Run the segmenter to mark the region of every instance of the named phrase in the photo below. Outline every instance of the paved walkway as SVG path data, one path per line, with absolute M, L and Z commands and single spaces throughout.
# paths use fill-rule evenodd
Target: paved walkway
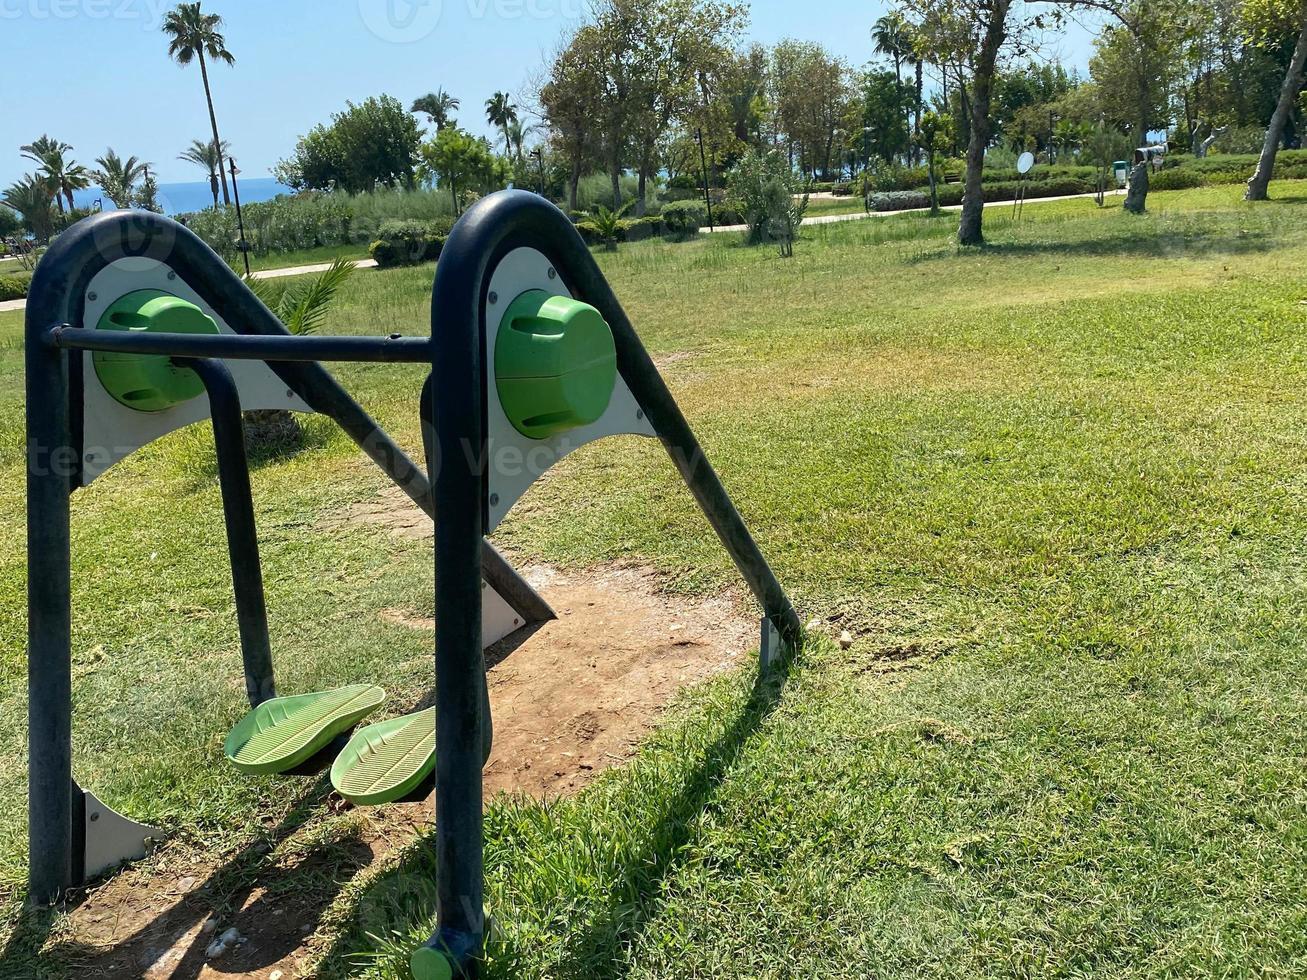
M 331 268 L 331 262 L 295 267 L 257 271 L 252 274 L 252 278 L 261 280 L 282 278 L 303 275 L 321 273 Z M 0 313 L 25 310 L 26 304 L 26 299 L 21 299 L 12 301 L 0 302 Z M 376 268 L 376 260 L 368 259 L 354 261 L 355 267 L 359 269 Z
M 923 208 L 881 212 L 855 212 L 846 214 L 824 215 L 805 218 L 804 226 L 829 224 L 906 214 L 929 213 L 931 208 Z M 1026 204 L 1032 206 L 1042 203 L 1071 200 L 1094 199 L 1098 196 L 1094 193 L 1028 199 Z M 747 232 L 748 225 L 717 226 L 711 231 L 714 233 Z M 1014 202 L 1010 201 L 986 202 L 984 208 L 1011 207 Z M 941 206 L 941 212 L 956 212 L 962 209 L 961 205 Z M 1124 195 L 1125 191 L 1108 191 L 1107 197 Z M 709 229 L 700 229 L 705 233 L 709 233 Z
M 929 212 L 929 208 L 885 212 L 856 213 L 817 216 L 805 219 L 804 225 L 820 225 L 887 217 L 894 215 Z M 331 262 L 293 267 L 253 272 L 254 279 L 273 279 L 320 273 L 330 268 Z M 1095 198 L 1096 194 L 1083 194 L 1033 199 L 1026 203 L 1033 205 L 1049 202 Z M 26 300 L 0 301 L 0 313 L 24 310 L 26 306 Z M 747 225 L 719 226 L 711 230 L 716 233 L 747 232 Z M 356 269 L 376 268 L 376 262 L 370 258 L 354 262 Z M 1012 206 L 1012 201 L 986 203 L 985 208 Z M 941 207 L 941 211 L 961 211 L 961 205 Z M 1110 191 L 1107 196 L 1117 196 L 1125 191 Z

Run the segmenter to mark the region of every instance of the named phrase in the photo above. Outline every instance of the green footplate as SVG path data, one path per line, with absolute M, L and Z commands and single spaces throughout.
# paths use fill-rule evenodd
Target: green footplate
M 414 790 L 434 769 L 436 744 L 434 707 L 413 714 L 370 725 L 356 732 L 331 768 L 331 782 L 338 793 L 357 805 L 379 805 L 402 799 Z
M 454 974 L 453 965 L 449 957 L 441 951 L 428 947 L 421 947 L 412 954 L 410 961 L 410 968 L 415 980 L 451 980 Z
M 326 692 L 278 698 L 263 703 L 246 715 L 232 730 L 225 743 L 225 756 L 237 769 L 250 774 L 282 773 L 294 769 L 321 751 L 336 737 L 349 730 L 383 703 L 386 694 L 383 689 L 374 685 L 358 684 Z

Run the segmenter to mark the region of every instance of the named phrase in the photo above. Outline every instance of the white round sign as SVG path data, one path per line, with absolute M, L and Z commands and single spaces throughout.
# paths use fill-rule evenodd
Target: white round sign
M 1017 162 L 1017 167 L 1018 173 L 1023 175 L 1029 173 L 1033 167 L 1036 159 L 1033 153 L 1027 151 L 1021 154 Z

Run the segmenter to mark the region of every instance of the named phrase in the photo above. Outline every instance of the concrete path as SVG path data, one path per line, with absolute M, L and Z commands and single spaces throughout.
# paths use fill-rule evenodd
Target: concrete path
M 923 208 L 881 212 L 855 212 L 846 214 L 824 215 L 804 219 L 804 226 L 830 224 L 874 218 L 883 218 L 901 214 L 929 213 L 930 208 Z M 1030 206 L 1059 201 L 1086 199 L 1094 199 L 1098 196 L 1094 193 L 1029 199 L 1026 204 Z M 747 232 L 748 225 L 716 226 L 711 233 Z M 984 208 L 1011 207 L 1014 202 L 1010 201 L 986 202 Z M 962 210 L 961 205 L 941 206 L 941 212 L 957 212 Z M 1124 195 L 1125 191 L 1109 191 L 1107 197 Z M 709 233 L 709 229 L 700 229 L 704 233 Z
M 331 262 L 295 267 L 257 271 L 252 274 L 252 278 L 260 280 L 266 280 L 321 273 L 331 268 Z M 26 304 L 26 299 L 21 299 L 12 301 L 0 302 L 0 313 L 25 310 Z M 372 258 L 354 261 L 354 266 L 359 269 L 375 268 L 377 264 Z

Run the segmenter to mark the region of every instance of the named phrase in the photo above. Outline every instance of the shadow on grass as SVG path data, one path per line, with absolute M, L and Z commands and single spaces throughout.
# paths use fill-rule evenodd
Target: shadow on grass
M 1262 253 L 1274 244 L 1269 234 L 1262 232 L 1244 232 L 1236 236 L 1216 234 L 1173 234 L 1148 227 L 1101 238 L 1070 243 L 1045 240 L 1014 242 L 992 242 L 962 250 L 958 246 L 918 253 L 909 260 L 914 264 L 955 258 L 960 254 L 979 256 L 1010 257 L 1039 256 L 1044 257 L 1063 256 L 1074 258 L 1134 257 L 1162 260 Z
M 646 812 L 631 812 L 623 831 L 638 828 L 639 843 L 630 848 L 602 849 L 611 862 L 591 874 L 611 882 L 606 899 L 567 940 L 553 972 L 556 976 L 616 980 L 629 972 L 621 953 L 634 946 L 661 909 L 665 882 L 675 874 L 696 834 L 699 819 L 735 765 L 746 744 L 775 709 L 793 668 L 792 663 L 777 667 L 756 682 L 746 703 L 726 730 L 702 752 L 675 795 L 657 798 Z M 395 868 L 373 881 L 351 906 L 350 921 L 320 964 L 324 974 L 337 976 L 378 955 L 364 952 L 359 947 L 381 945 L 380 957 L 406 956 L 403 935 L 408 928 L 424 935 L 435 923 L 434 865 L 428 841 L 420 841 L 409 847 Z M 515 961 L 530 958 L 530 952 L 501 945 L 495 952 L 494 976 L 523 976 Z
M 206 948 L 215 936 L 195 930 L 211 916 L 219 919 L 221 928 L 235 927 L 248 940 L 228 953 L 221 962 L 223 971 L 244 975 L 275 965 L 299 948 L 346 883 L 373 859 L 371 851 L 355 838 L 315 844 L 295 856 L 293 869 L 280 868 L 274 852 L 306 823 L 332 790 L 325 775 L 303 794 L 281 822 L 181 896 L 161 914 L 155 914 L 129 934 L 104 945 L 72 940 L 43 949 L 61 913 L 73 911 L 94 893 L 79 890 L 62 909 L 25 909 L 0 956 L 0 977 L 124 977 L 144 975 L 155 962 L 173 980 L 194 980 L 206 968 Z M 136 910 L 126 903 L 107 918 Z M 142 895 L 140 905 L 149 906 L 158 895 Z

